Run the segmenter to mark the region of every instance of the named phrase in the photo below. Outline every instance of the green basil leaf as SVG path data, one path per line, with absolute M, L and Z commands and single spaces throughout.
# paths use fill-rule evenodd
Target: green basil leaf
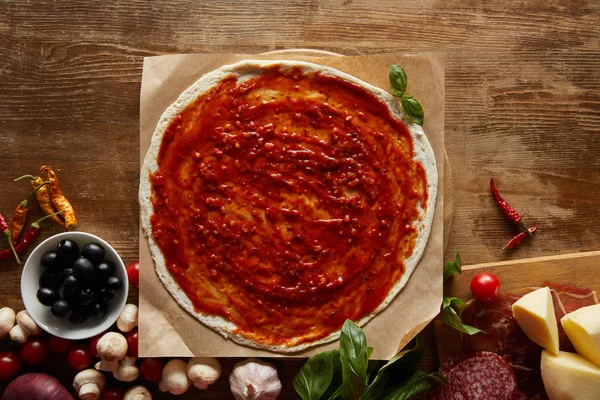
M 461 274 L 462 265 L 459 253 L 458 254 L 458 250 L 455 255 L 455 261 L 453 262 L 449 261 L 445 263 L 444 268 L 443 277 L 444 281 L 445 281 L 451 277 L 456 274 Z
M 402 106 L 405 114 L 408 119 L 413 122 L 417 124 L 422 126 L 424 121 L 424 112 L 422 107 L 420 103 L 415 99 L 411 96 L 407 95 L 403 95 L 401 101 Z
M 416 338 L 415 347 L 400 352 L 379 369 L 376 376 L 366 389 L 362 397 L 367 400 L 381 398 L 380 394 L 383 390 L 389 378 L 389 374 L 385 374 L 386 370 L 390 368 L 407 367 L 413 365 L 419 361 L 423 354 L 423 339 L 419 334 Z
M 466 305 L 466 303 L 459 298 L 455 297 L 443 297 L 442 310 L 444 310 L 444 309 L 452 306 L 460 308 Z
M 394 92 L 394 96 L 401 97 L 404 93 L 406 89 L 407 85 L 407 77 L 405 71 L 399 65 L 393 64 L 390 69 L 389 76 L 390 84 Z
M 350 320 L 346 320 L 341 330 L 340 343 L 340 357 L 342 369 L 342 391 L 344 400 L 355 400 L 359 398 L 365 388 L 366 382 L 366 374 L 368 363 L 366 337 L 362 329 L 361 329 Z
M 340 386 L 332 393 L 330 397 L 328 397 L 328 400 L 334 400 L 343 399 L 342 394 L 342 387 Z
M 461 332 L 466 334 L 471 335 L 478 333 L 485 333 L 485 331 L 479 329 L 462 323 L 460 318 L 453 307 L 448 306 L 442 309 L 442 322 L 447 325 Z M 446 301 L 446 299 L 443 300 Z
M 294 388 L 302 400 L 319 400 L 330 385 L 333 377 L 334 369 L 334 360 L 336 357 L 339 361 L 339 351 L 335 350 L 324 352 L 309 358 L 294 378 L 293 383 Z
M 443 377 L 436 373 L 429 374 L 419 371 L 415 371 L 411 377 L 404 383 L 400 386 L 393 389 L 383 400 L 406 400 L 413 399 L 429 391 L 433 388 L 438 385 L 444 384 L 446 380 Z

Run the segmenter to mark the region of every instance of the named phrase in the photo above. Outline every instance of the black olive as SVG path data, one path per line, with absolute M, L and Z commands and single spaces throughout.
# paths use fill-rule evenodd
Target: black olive
M 99 319 L 105 316 L 107 312 L 107 307 L 104 303 L 98 302 L 94 302 L 96 303 L 92 303 L 88 308 L 89 316 L 95 319 Z
M 105 303 L 109 302 L 114 296 L 114 293 L 110 292 L 106 287 L 102 287 L 104 288 L 101 288 L 97 291 L 96 298 L 102 302 Z
M 71 290 L 79 286 L 79 282 L 77 278 L 73 275 L 71 274 L 64 279 L 63 284 L 63 290 Z
M 82 256 L 86 258 L 95 265 L 99 264 L 103 260 L 105 255 L 105 251 L 103 247 L 96 243 L 89 243 L 84 246 L 82 250 Z
M 52 304 L 51 309 L 52 314 L 60 318 L 67 317 L 71 312 L 71 307 L 65 300 L 61 299 L 59 299 Z
M 79 256 L 79 246 L 74 241 L 66 239 L 61 241 L 58 243 L 56 252 L 58 257 L 62 262 L 69 263 L 74 262 Z
M 39 280 L 39 286 L 48 288 L 57 289 L 60 287 L 61 282 L 59 279 L 58 274 L 52 272 L 47 270 L 46 270 L 41 273 Z
M 43 254 L 40 260 L 41 265 L 45 268 L 52 271 L 59 269 L 60 265 L 60 263 L 56 252 L 55 251 L 51 251 Z
M 90 304 L 94 299 L 94 293 L 92 289 L 88 288 L 81 288 L 77 293 L 77 299 L 82 306 L 86 306 Z
M 104 260 L 96 266 L 96 274 L 99 280 L 103 281 L 101 282 L 106 282 L 107 279 L 114 273 L 115 269 L 115 267 L 113 263 L 109 261 Z
M 90 282 L 93 277 L 94 277 L 95 269 L 92 263 L 87 259 L 83 257 L 79 257 L 73 264 L 73 269 L 75 277 L 79 280 L 83 282 Z
M 40 288 L 37 292 L 36 296 L 39 302 L 44 305 L 47 306 L 51 306 L 59 299 L 59 295 L 57 291 L 51 288 L 43 287 L 45 288 Z
M 118 292 L 123 286 L 123 282 L 120 277 L 114 276 L 110 276 L 112 277 L 109 277 L 106 283 L 106 287 L 108 291 L 114 294 Z
M 83 322 L 84 322 L 88 315 L 88 313 L 85 308 L 79 307 L 74 307 L 71 314 L 68 318 L 71 323 L 74 324 L 79 324 Z
M 73 268 L 64 268 L 58 273 L 58 277 L 59 281 L 64 283 L 68 277 L 73 276 L 74 272 Z

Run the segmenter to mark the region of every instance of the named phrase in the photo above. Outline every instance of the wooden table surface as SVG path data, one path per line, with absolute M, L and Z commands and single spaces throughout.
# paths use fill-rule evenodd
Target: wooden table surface
M 30 1 L 0 0 L 0 211 L 6 215 L 28 194 L 27 184 L 11 182 L 14 177 L 35 172 L 44 163 L 56 168 L 65 193 L 73 201 L 81 221 L 80 229 L 94 233 L 111 242 L 127 263 L 138 258 L 139 94 L 143 56 L 178 53 L 256 53 L 285 48 L 313 48 L 354 55 L 394 52 L 440 52 L 446 55 L 446 143 L 455 189 L 455 216 L 446 258 L 457 248 L 466 264 L 599 249 L 600 233 L 600 2 L 594 0 L 468 1 L 433 0 L 237 1 Z M 522 212 L 527 223 L 538 226 L 538 236 L 510 254 L 500 249 L 514 231 L 492 202 L 487 181 L 494 176 L 502 192 Z M 19 288 L 20 268 L 9 261 L 0 263 L 0 304 L 22 309 Z M 295 398 L 290 382 L 302 361 L 276 361 L 284 382 L 283 400 Z M 201 397 L 208 399 L 231 399 L 224 377 Z M 423 367 L 435 368 L 431 330 L 426 331 L 431 342 Z M 57 227 L 45 223 L 41 239 L 58 232 Z M 59 368 L 59 375 L 68 386 L 74 374 Z M 200 396 L 198 389 L 191 389 L 182 399 Z M 227 374 L 235 360 L 222 360 Z M 0 345 L 0 350 L 11 347 L 5 338 Z

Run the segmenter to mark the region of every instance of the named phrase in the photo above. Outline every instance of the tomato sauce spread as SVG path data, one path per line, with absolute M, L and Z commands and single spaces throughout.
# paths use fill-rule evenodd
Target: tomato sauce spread
M 294 346 L 324 338 L 340 329 L 346 319 L 359 320 L 377 309 L 406 270 L 403 261 L 412 254 L 417 236 L 416 222 L 420 220 L 427 203 L 427 182 L 423 166 L 415 160 L 412 138 L 406 126 L 392 116 L 386 104 L 359 85 L 317 72 L 304 72 L 298 67 L 284 69 L 274 65 L 243 81 L 233 75 L 226 77 L 191 103 L 171 121 L 164 133 L 157 160 L 158 168 L 151 176 L 153 213 L 151 219 L 153 236 L 164 256 L 166 266 L 199 313 L 220 316 L 236 325 L 235 333 L 264 345 Z

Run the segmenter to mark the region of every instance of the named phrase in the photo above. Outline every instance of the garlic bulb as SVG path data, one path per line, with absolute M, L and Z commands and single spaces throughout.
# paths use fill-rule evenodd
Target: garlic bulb
M 229 377 L 231 391 L 236 400 L 275 400 L 280 393 L 282 388 L 281 382 L 278 377 L 277 370 L 273 364 L 254 358 L 247 358 L 249 359 L 236 363 L 232 372 Z

